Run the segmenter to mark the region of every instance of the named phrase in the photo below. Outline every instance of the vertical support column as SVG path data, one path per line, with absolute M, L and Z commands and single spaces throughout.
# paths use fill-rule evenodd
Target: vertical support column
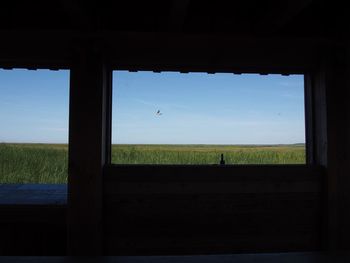
M 308 154 L 308 161 L 312 164 L 323 166 L 326 170 L 325 178 L 323 178 L 322 204 L 322 211 L 320 221 L 314 224 L 320 223 L 320 244 L 323 249 L 327 250 L 330 245 L 330 222 L 329 217 L 330 213 L 329 206 L 328 183 L 328 137 L 327 100 L 326 91 L 327 83 L 326 78 L 327 72 L 326 67 L 326 63 L 324 63 L 310 75 L 306 77 L 306 93 L 308 97 L 305 98 L 310 102 L 306 108 L 307 118 L 309 122 L 307 133 L 308 132 L 309 145 Z
M 343 50 L 337 50 L 337 63 L 333 80 L 337 98 L 337 103 L 342 105 L 338 109 L 338 124 L 333 129 L 337 129 L 338 147 L 336 157 L 338 163 L 337 172 L 338 177 L 337 184 L 337 215 L 338 213 L 337 222 L 337 249 L 342 250 L 349 251 L 350 247 L 350 190 L 350 155 L 349 151 L 350 143 L 350 135 L 349 131 L 350 123 L 350 106 L 349 102 L 350 88 L 350 47 L 348 43 L 348 47 Z
M 110 103 L 109 93 L 111 84 L 110 75 L 99 56 L 93 52 L 84 49 L 76 58 L 71 68 L 70 85 L 69 156 L 68 199 L 67 213 L 68 227 L 68 241 L 67 243 L 68 255 L 98 255 L 102 254 L 102 182 L 103 168 L 107 160 L 109 147 L 108 143 L 109 129 L 108 115 Z
M 337 59 L 337 50 L 333 49 L 329 53 L 327 58 L 321 67 L 315 82 L 315 101 L 316 117 L 315 121 L 316 153 L 316 157 L 317 163 L 326 167 L 327 171 L 325 183 L 325 200 L 324 205 L 325 211 L 324 222 L 325 234 L 323 238 L 324 242 L 324 248 L 330 251 L 335 251 L 341 249 L 345 243 L 342 241 L 342 237 L 348 235 L 349 231 L 343 236 L 345 228 L 340 224 L 347 213 L 343 212 L 347 210 L 342 209 L 344 189 L 349 187 L 349 181 L 344 179 L 348 177 L 346 172 L 348 164 L 347 155 L 347 141 L 348 135 L 346 131 L 346 104 L 347 106 L 346 95 L 344 92 L 346 84 L 346 66 L 341 60 Z

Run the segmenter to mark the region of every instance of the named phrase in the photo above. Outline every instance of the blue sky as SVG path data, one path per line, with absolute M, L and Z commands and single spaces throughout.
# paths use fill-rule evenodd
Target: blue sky
M 217 73 L 218 74 L 193 73 L 185 74 L 170 72 L 155 73 L 151 72 L 139 72 L 115 71 L 113 75 L 112 143 L 135 144 L 284 144 L 305 142 L 303 75 L 293 75 L 289 76 L 245 74 L 240 75 Z M 0 70 L 0 142 L 68 143 L 69 71 L 65 70 L 56 71 L 44 70 L 31 71 L 23 69 Z M 158 109 L 163 114 L 157 115 Z
M 32 71 L 24 69 L 16 69 L 14 70 L 0 70 L 0 121 L 1 125 L 0 132 L 0 142 L 24 142 L 47 143 L 68 143 L 68 123 L 69 101 L 69 71 L 65 70 L 56 71 L 44 70 L 40 70 Z
M 304 82 L 303 75 L 296 75 L 284 76 L 275 74 L 271 75 L 246 74 L 238 75 L 223 73 L 210 74 L 204 73 L 194 73 L 184 74 L 172 72 L 161 72 L 163 73 L 115 71 L 113 75 L 113 115 L 112 139 L 113 143 L 140 144 L 278 144 L 305 143 L 304 104 Z M 159 109 L 162 115 L 155 114 Z

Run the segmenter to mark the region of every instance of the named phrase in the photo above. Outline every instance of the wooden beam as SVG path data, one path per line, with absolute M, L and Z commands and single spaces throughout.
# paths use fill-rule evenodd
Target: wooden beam
M 79 54 L 75 59 L 72 65 L 71 71 L 70 94 L 69 146 L 69 164 L 68 187 L 68 202 L 67 206 L 68 218 L 68 251 L 69 255 L 100 255 L 102 252 L 102 170 L 107 160 L 108 142 L 108 126 L 107 117 L 108 97 L 110 85 L 110 75 L 100 58 L 96 53 L 88 50 L 81 50 Z
M 123 37 L 120 33 L 118 39 L 111 40 L 108 44 L 112 48 L 108 52 L 108 56 L 115 67 L 123 69 L 145 70 L 194 71 L 229 72 L 274 73 L 302 73 L 317 65 L 320 55 L 324 53 L 328 44 L 324 41 L 300 39 L 264 38 L 236 38 L 228 36 L 202 35 L 182 35 L 170 34 L 166 35 L 152 34 L 127 34 Z
M 73 27 L 75 26 L 79 28 L 87 27 L 91 24 L 91 20 L 88 15 L 84 10 L 82 5 L 73 0 L 60 0 L 59 2 L 65 11 L 68 15 L 71 21 Z
M 183 28 L 185 23 L 186 17 L 188 12 L 188 8 L 190 0 L 173 0 L 171 6 L 171 10 L 169 18 L 169 26 L 171 30 L 176 31 L 182 31 Z
M 207 165 L 164 165 L 160 166 L 154 165 L 111 165 L 105 168 L 104 185 L 105 195 L 116 194 L 177 194 L 184 195 L 188 194 L 239 193 L 260 193 L 307 192 L 320 193 L 325 170 L 318 166 L 292 165 L 227 165 L 223 166 Z
M 350 169 L 349 165 L 350 161 L 349 148 L 349 86 L 350 58 L 348 53 L 350 49 L 345 52 L 338 50 L 333 50 L 333 54 L 329 54 L 328 63 L 325 72 L 325 78 L 327 98 L 328 158 L 328 231 L 329 249 L 334 250 L 350 250 L 350 209 L 349 211 L 350 199 L 349 191 L 350 185 Z
M 82 43 L 95 43 L 103 48 L 103 55 L 111 61 L 115 67 L 139 70 L 165 70 L 188 71 L 234 72 L 277 72 L 281 73 L 302 72 L 311 68 L 319 63 L 319 59 L 326 49 L 336 48 L 341 49 L 345 43 L 336 41 L 322 39 L 294 38 L 251 38 L 243 37 L 239 38 L 230 36 L 205 34 L 189 35 L 182 34 L 152 33 L 98 32 L 64 31 L 53 32 L 37 31 L 15 31 L 13 32 L 0 32 L 3 38 L 0 44 L 0 66 L 8 67 L 31 66 L 38 66 L 42 67 L 60 65 L 68 68 L 73 55 L 80 47 Z
M 306 8 L 311 4 L 313 0 L 290 0 L 286 1 L 274 1 L 273 6 L 268 6 L 269 9 L 265 11 L 262 18 L 256 26 L 265 32 L 273 33 L 283 29 L 284 26 L 291 21 Z
M 344 140 L 344 154 L 343 158 L 344 166 L 342 176 L 340 180 L 340 191 L 339 206 L 341 210 L 340 219 L 341 219 L 339 223 L 341 231 L 340 236 L 341 249 L 345 250 L 349 250 L 350 244 L 350 209 L 349 211 L 350 203 L 350 191 L 349 193 L 350 185 L 350 155 L 349 150 L 350 144 L 350 140 L 349 136 L 350 132 L 350 106 L 347 102 L 345 108 L 346 118 L 346 122 L 344 122 L 345 132 L 347 136 Z M 342 55 L 341 57 L 346 59 L 346 64 L 348 65 L 342 67 L 342 70 L 345 70 L 343 77 L 342 87 L 338 89 L 344 91 L 345 99 L 348 103 L 350 96 L 350 44 L 349 42 L 346 54 Z M 341 96 L 344 93 L 340 92 Z
M 343 61 L 345 55 L 339 50 L 333 50 L 332 53 L 324 54 L 323 61 L 320 65 L 319 69 L 314 75 L 314 126 L 315 148 L 315 159 L 318 163 L 326 168 L 326 176 L 324 202 L 324 234 L 323 238 L 324 248 L 332 251 L 336 251 L 340 249 L 349 249 L 349 240 L 350 230 L 348 222 L 350 215 L 348 207 L 343 204 L 350 204 L 350 199 L 347 193 L 350 185 L 349 174 L 348 146 L 347 119 L 346 105 L 347 105 L 347 96 L 344 91 L 347 84 L 348 75 L 347 66 Z M 345 217 L 348 220 L 344 222 Z

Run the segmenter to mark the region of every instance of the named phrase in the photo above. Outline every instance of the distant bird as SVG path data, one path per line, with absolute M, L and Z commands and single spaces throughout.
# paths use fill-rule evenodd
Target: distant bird
M 158 110 L 156 113 L 156 115 L 160 116 L 161 115 L 163 114 L 159 111 L 161 110 Z

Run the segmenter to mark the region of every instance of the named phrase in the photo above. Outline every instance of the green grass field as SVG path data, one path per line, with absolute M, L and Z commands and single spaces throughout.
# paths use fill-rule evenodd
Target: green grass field
M 67 179 L 68 163 L 68 158 L 67 145 L 39 144 L 0 144 L 0 183 L 66 183 Z
M 223 154 L 226 164 L 305 164 L 305 148 L 303 144 L 296 145 L 268 145 L 264 146 L 204 145 L 113 145 L 112 150 L 112 163 L 119 164 L 183 164 L 187 165 L 196 164 L 219 164 L 221 154 Z M 2 143 L 0 146 L 0 183 L 66 183 L 67 179 L 68 159 L 68 150 L 67 145 L 59 144 L 8 144 Z

